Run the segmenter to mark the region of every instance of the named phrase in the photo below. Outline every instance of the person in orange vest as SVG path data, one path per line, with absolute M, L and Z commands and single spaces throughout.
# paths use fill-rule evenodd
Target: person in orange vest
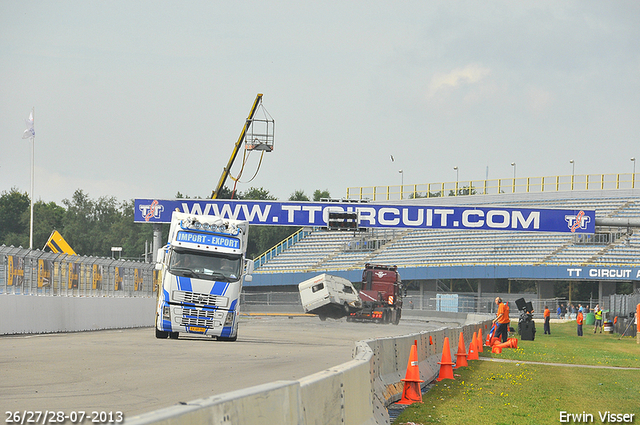
M 493 319 L 493 323 L 497 323 L 496 336 L 498 338 L 502 337 L 501 341 L 506 343 L 508 336 L 508 330 L 510 322 L 509 313 L 509 308 L 506 302 L 504 302 L 500 297 L 496 297 L 495 302 L 498 306 L 498 310 L 496 314 L 496 318 Z
M 548 307 L 549 306 L 545 306 L 544 313 L 543 312 L 544 322 L 544 334 L 550 334 L 550 311 Z
M 583 316 L 582 311 L 579 310 L 577 316 L 576 320 L 577 326 L 577 334 L 579 337 L 583 336 Z

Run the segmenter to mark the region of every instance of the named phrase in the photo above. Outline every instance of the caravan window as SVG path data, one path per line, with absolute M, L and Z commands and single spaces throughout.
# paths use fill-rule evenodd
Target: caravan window
M 348 286 L 345 285 L 343 289 L 343 292 L 351 294 L 353 293 L 353 291 L 352 287 Z
M 319 291 L 323 289 L 324 288 L 324 284 L 322 283 L 320 283 L 313 286 L 312 287 L 312 292 L 314 293 Z

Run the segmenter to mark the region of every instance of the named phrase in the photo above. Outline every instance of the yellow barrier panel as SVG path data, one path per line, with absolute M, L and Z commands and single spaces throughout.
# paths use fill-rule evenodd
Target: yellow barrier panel
M 58 231 L 54 230 L 51 234 L 45 246 L 49 248 L 52 252 L 57 253 L 65 253 L 69 255 L 78 255 L 74 251 Z

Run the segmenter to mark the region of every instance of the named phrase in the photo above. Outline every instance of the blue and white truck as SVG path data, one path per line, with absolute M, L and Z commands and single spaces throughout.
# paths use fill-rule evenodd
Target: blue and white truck
M 216 216 L 187 214 L 176 211 L 172 215 L 167 245 L 159 251 L 156 268 L 161 273 L 161 282 L 158 292 L 155 329 L 155 337 L 176 339 L 180 333 L 205 335 L 224 341 L 236 341 L 238 333 L 239 301 L 243 280 L 251 281 L 253 269 L 253 261 L 245 258 L 249 226 L 248 222 L 221 218 Z

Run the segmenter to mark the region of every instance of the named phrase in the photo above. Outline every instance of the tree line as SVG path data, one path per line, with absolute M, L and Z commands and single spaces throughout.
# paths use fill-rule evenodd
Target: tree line
M 150 252 L 153 238 L 153 223 L 134 223 L 134 200 L 119 201 L 114 197 L 107 196 L 93 199 L 79 188 L 70 199 L 64 199 L 61 206 L 53 202 L 34 201 L 34 220 L 33 245 L 34 249 L 43 249 L 52 231 L 57 229 L 78 255 L 105 257 L 111 257 L 111 247 L 122 247 L 122 258 L 144 260 L 145 244 Z M 30 230 L 30 198 L 28 194 L 13 188 L 0 194 L 0 245 L 28 247 Z M 280 226 L 251 226 L 247 251 L 248 258 L 255 258 L 300 229 L 299 228 Z M 233 199 L 260 200 L 278 200 L 267 189 L 252 187 L 243 192 L 237 192 L 233 194 Z M 307 201 L 312 200 L 301 190 L 297 190 L 289 196 L 289 201 Z M 330 197 L 329 190 L 316 190 L 311 197 L 315 201 Z M 231 199 L 232 192 L 225 187 L 220 197 L 222 199 Z M 167 241 L 169 225 L 164 223 L 162 241 Z M 175 198 L 188 198 L 179 191 Z

